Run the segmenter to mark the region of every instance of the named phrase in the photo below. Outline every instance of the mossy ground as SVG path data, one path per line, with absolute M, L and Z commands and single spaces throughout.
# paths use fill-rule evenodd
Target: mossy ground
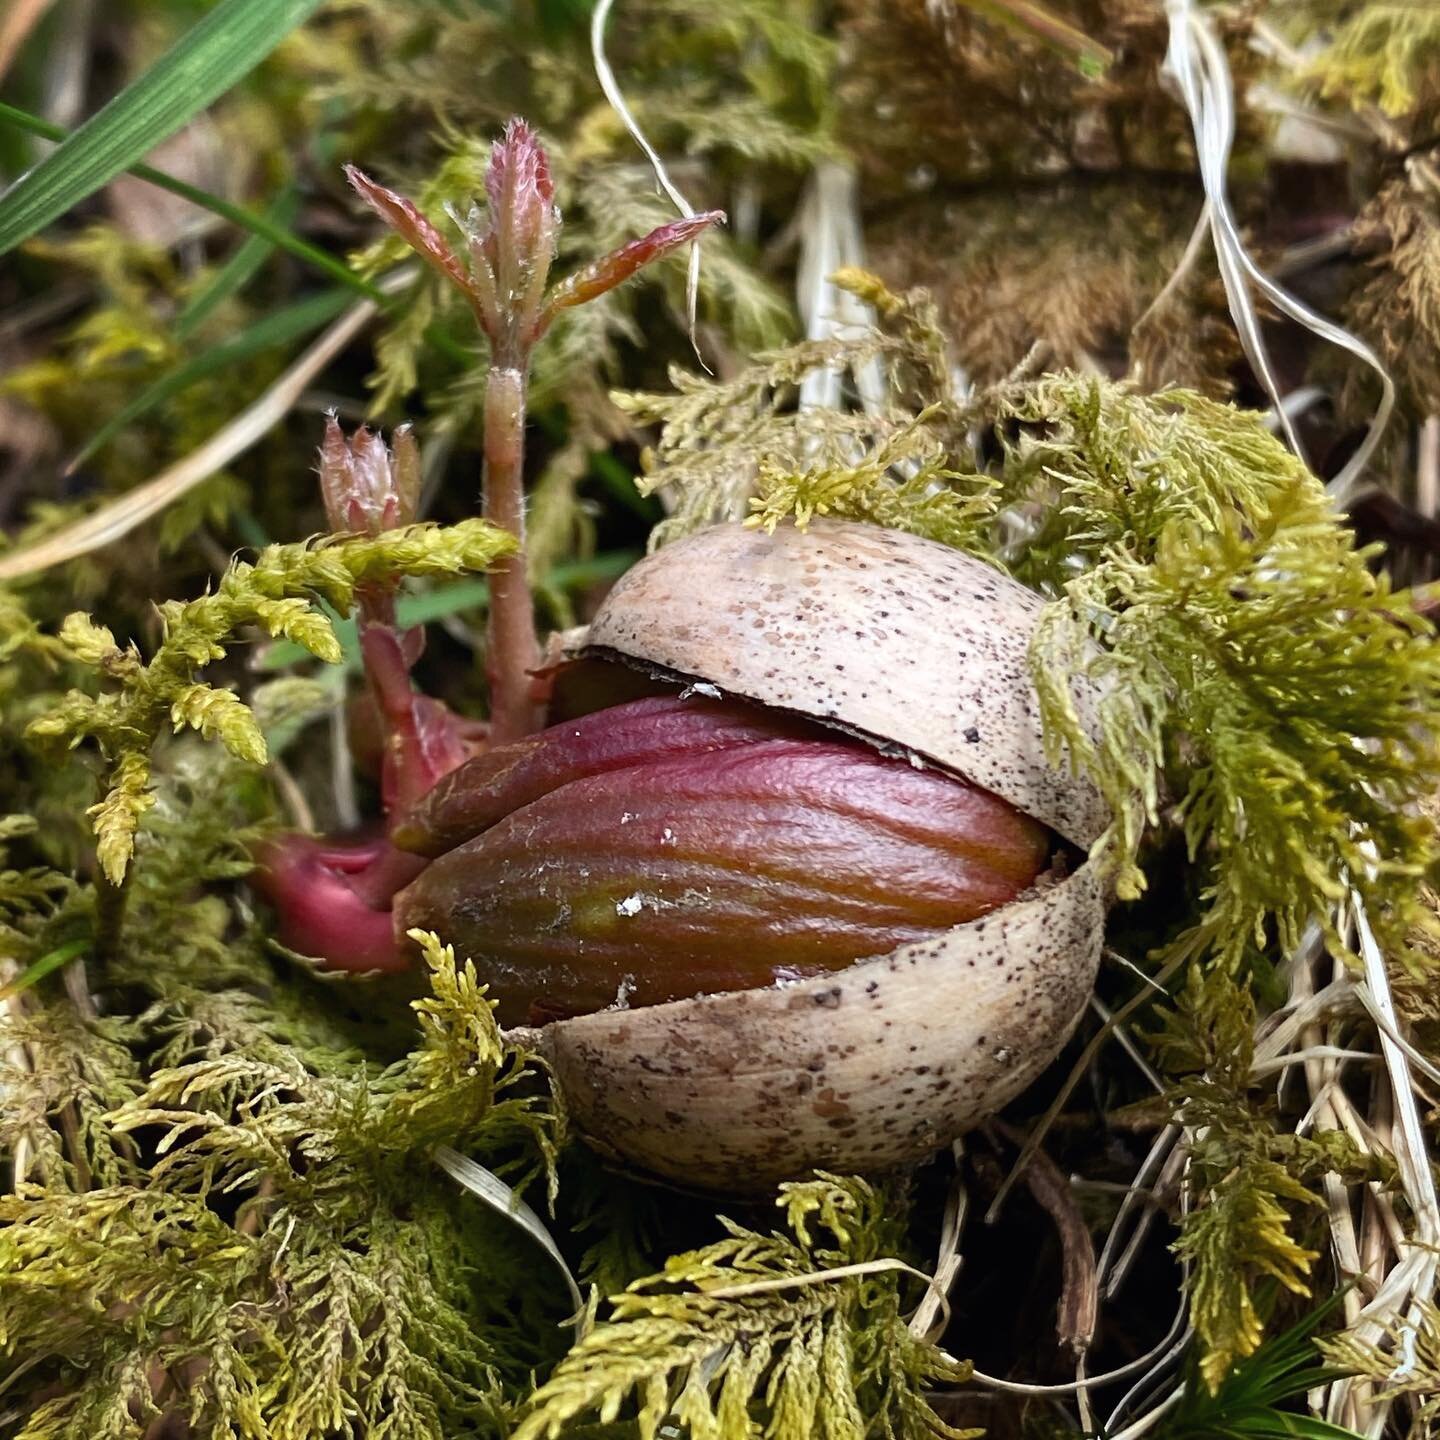
M 1426 0 L 1330 0 L 1206 7 L 1241 100 L 1229 191 L 1253 254 L 1370 344 L 1397 384 L 1397 415 L 1363 482 L 1392 498 L 1379 548 L 1365 548 L 1323 486 L 1353 452 L 1377 397 L 1369 371 L 1266 319 L 1280 388 L 1311 395 L 1298 426 L 1313 473 L 1267 429 L 1210 250 L 1186 245 L 1202 201 L 1189 119 L 1162 78 L 1164 8 L 1144 0 L 842 0 L 622 0 L 607 22 L 607 62 L 679 189 L 731 218 L 704 246 L 694 364 L 681 260 L 558 321 L 535 358 L 529 436 L 530 569 L 544 628 L 570 627 L 645 546 L 716 518 L 774 527 L 829 513 L 925 534 L 1007 569 L 1050 601 L 1032 661 L 1056 761 L 1089 769 L 1117 814 L 1099 849 L 1120 893 L 1094 1010 L 1052 1070 L 993 1126 L 904 1176 L 802 1176 L 766 1204 L 673 1193 L 605 1165 L 572 1134 L 543 1064 L 499 1035 L 469 959 L 427 940 L 424 973 L 376 982 L 321 974 L 275 945 L 273 919 L 245 884 L 255 842 L 283 827 L 334 831 L 377 814 L 375 787 L 350 761 L 344 701 L 357 690 L 354 587 L 403 582 L 402 617 L 429 625 L 418 681 L 462 712 L 484 713 L 483 570 L 508 543 L 476 517 L 485 359 L 464 304 L 351 202 L 339 169 L 351 160 L 443 217 L 479 193 L 490 143 L 513 113 L 534 123 L 550 151 L 565 228 L 557 274 L 672 216 L 595 74 L 588 0 L 332 0 L 151 162 L 269 216 L 283 244 L 126 180 L 94 192 L 0 267 L 0 959 L 5 1026 L 0 1055 L 0 1434 L 35 1440 L 105 1437 L 818 1436 L 1430 1434 L 1440 1400 L 1436 1187 L 1435 810 L 1440 692 L 1428 537 L 1440 499 L 1440 18 Z M 14 5 L 4 98 L 73 127 L 136 76 L 211 4 Z M 421 433 L 426 524 L 372 539 L 326 539 L 313 459 L 326 409 Z M 65 538 L 248 414 L 374 281 L 387 298 L 293 386 L 253 446 L 227 449 L 118 542 L 88 547 Z M 435 1163 L 441 1146 L 470 1157 L 524 1195 L 587 1297 L 579 1317 L 554 1258 Z M 1077 1380 L 1072 1272 L 1077 1234 L 1092 1237 L 1099 1316 Z M 1068 713 L 1064 676 L 1088 665 L 1111 686 L 1097 745 Z M 41 153 L 20 128 L 0 122 L 0 167 L 13 178 Z M 859 175 L 853 214 L 819 180 L 837 164 Z M 843 334 L 813 329 L 822 302 L 851 307 Z M 26 563 L 46 540 L 67 547 L 63 564 Z

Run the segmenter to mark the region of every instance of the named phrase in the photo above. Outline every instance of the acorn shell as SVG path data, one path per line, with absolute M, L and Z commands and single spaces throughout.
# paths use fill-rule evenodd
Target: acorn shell
M 1052 1061 L 1080 1019 L 1098 967 L 1108 895 L 1088 861 L 1076 873 L 938 937 L 808 980 L 627 1010 L 614 1009 L 549 1024 L 538 1033 L 579 1129 L 601 1150 L 689 1187 L 751 1192 L 814 1168 L 871 1171 L 924 1157 L 1004 1105 Z M 716 526 L 662 549 L 621 577 L 591 624 L 583 654 L 606 656 L 713 685 L 722 692 L 821 720 L 955 772 L 1003 797 L 1084 850 L 1109 823 L 1105 804 L 1089 780 L 1047 764 L 1027 649 L 1043 603 L 1034 593 L 956 550 L 921 538 L 851 522 L 817 520 L 805 531 Z M 1093 727 L 1096 696 L 1088 690 L 1074 696 L 1081 720 Z
M 708 682 L 727 693 L 817 719 L 917 753 L 991 791 L 1085 850 L 1109 824 L 1109 810 L 1091 781 L 1048 764 L 1028 662 L 1028 645 L 1045 601 L 1027 588 L 953 548 L 912 535 L 853 522 L 815 520 L 806 531 L 784 526 L 773 534 L 729 524 L 700 532 L 648 556 L 619 579 L 591 624 L 583 653 L 606 652 Z M 1094 695 L 1074 696 L 1083 721 L 1094 728 Z

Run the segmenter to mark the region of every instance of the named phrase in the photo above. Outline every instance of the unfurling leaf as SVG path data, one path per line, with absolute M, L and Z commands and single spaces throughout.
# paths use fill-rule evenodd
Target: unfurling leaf
M 724 211 L 712 210 L 667 223 L 605 255 L 589 262 L 557 284 L 546 298 L 542 324 L 547 325 L 560 310 L 583 304 L 617 287 L 644 267 L 692 241 L 711 225 L 724 222 Z
M 470 279 L 463 266 L 438 230 L 411 201 L 372 180 L 355 166 L 347 164 L 345 171 L 347 179 L 362 199 L 424 259 L 474 303 L 476 299 Z

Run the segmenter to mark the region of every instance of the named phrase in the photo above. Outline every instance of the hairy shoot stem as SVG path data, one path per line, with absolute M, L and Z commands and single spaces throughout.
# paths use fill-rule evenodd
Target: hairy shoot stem
M 491 599 L 487 630 L 487 663 L 491 702 L 491 743 L 499 745 L 521 738 L 540 726 L 539 710 L 531 695 L 531 673 L 539 667 L 539 649 L 526 562 L 523 475 L 525 407 L 525 376 L 520 368 L 496 367 L 489 372 L 486 392 L 483 479 L 484 518 L 514 535 L 520 547 L 515 554 L 499 561 L 491 570 Z

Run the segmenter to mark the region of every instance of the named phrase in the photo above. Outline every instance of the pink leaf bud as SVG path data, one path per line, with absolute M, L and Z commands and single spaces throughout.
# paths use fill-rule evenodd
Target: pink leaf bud
M 393 451 L 386 447 L 380 435 L 363 426 L 347 441 L 333 413 L 327 417 L 325 435 L 320 451 L 320 482 L 328 521 L 333 532 L 377 535 L 415 522 L 419 498 L 420 474 L 418 447 L 408 425 L 395 431 Z

